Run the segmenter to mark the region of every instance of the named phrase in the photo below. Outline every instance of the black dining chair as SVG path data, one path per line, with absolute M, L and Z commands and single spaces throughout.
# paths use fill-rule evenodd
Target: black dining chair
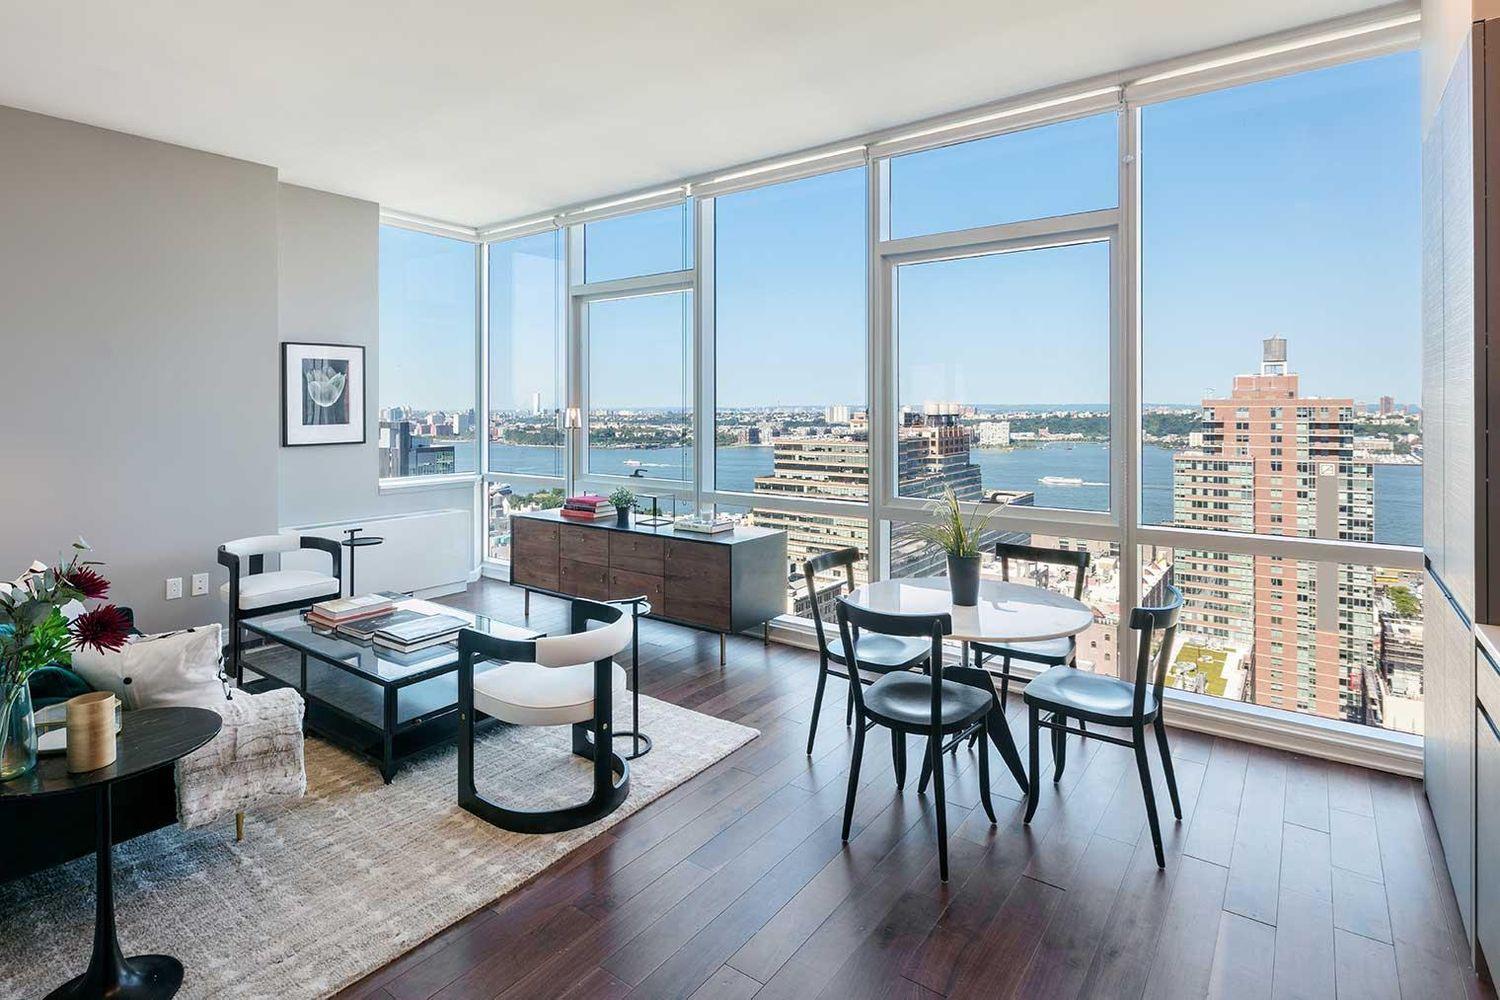
M 1023 695 L 1029 714 L 1030 785 L 1025 820 L 1028 824 L 1036 812 L 1040 795 L 1039 740 L 1041 727 L 1051 730 L 1054 759 L 1054 782 L 1061 779 L 1065 765 L 1067 732 L 1132 748 L 1135 755 L 1158 867 L 1165 867 L 1160 827 L 1148 759 L 1145 726 L 1153 726 L 1175 817 L 1180 821 L 1182 814 L 1162 711 L 1162 692 L 1183 601 L 1181 593 L 1174 587 L 1167 587 L 1168 603 L 1163 607 L 1133 609 L 1129 626 L 1137 633 L 1138 651 L 1134 683 L 1061 665 L 1050 668 L 1028 684 Z M 1069 718 L 1132 731 L 1129 739 L 1067 727 Z M 1152 644 L 1159 634 L 1160 638 L 1153 658 Z
M 846 726 L 852 722 L 855 701 L 853 691 L 859 672 L 848 670 L 846 657 L 840 645 L 829 643 L 826 633 L 816 575 L 843 569 L 844 580 L 835 580 L 833 586 L 838 590 L 852 591 L 855 587 L 853 569 L 862 556 L 857 548 L 848 547 L 813 556 L 804 562 L 803 568 L 819 650 L 819 672 L 807 746 L 807 755 L 812 754 L 827 679 L 830 674 L 850 681 L 850 692 L 846 701 Z M 879 675 L 925 665 L 930 653 L 925 639 L 903 636 L 870 634 L 860 639 L 857 650 L 861 672 Z M 898 787 L 904 785 L 904 769 L 897 768 Z M 842 671 L 830 668 L 830 663 L 846 669 Z M 861 683 L 871 683 L 861 676 Z
M 878 635 L 921 640 L 928 645 L 928 672 L 888 672 L 867 686 L 851 684 L 855 705 L 855 738 L 841 839 L 847 842 L 850 832 L 866 730 L 876 724 L 890 729 L 897 774 L 904 773 L 907 735 L 927 737 L 926 760 L 935 763 L 942 752 L 943 739 L 978 723 L 984 733 L 985 720 L 995 703 L 990 688 L 958 679 L 980 671 L 942 667 L 943 637 L 952 631 L 950 614 L 896 615 L 866 610 L 841 597 L 836 608 L 845 662 L 852 672 L 865 666 L 859 658 L 860 642 Z M 932 767 L 941 881 L 948 881 L 947 830 L 944 774 L 941 766 Z M 980 800 L 992 825 L 997 821 L 990 797 L 989 753 L 986 745 L 979 756 Z
M 971 643 L 975 667 L 983 667 L 986 657 L 1001 658 L 1000 672 L 1001 682 L 1000 697 L 1003 704 L 1007 698 L 1012 661 L 1018 660 L 1044 667 L 1059 665 L 1076 665 L 1076 636 L 1030 642 L 1019 642 L 996 645 L 981 643 Z M 1010 565 L 1013 560 L 1072 568 L 1074 572 L 1073 598 L 1081 601 L 1090 559 L 1089 552 L 1001 542 L 995 545 L 994 552 L 1000 565 L 1002 581 L 1010 581 Z

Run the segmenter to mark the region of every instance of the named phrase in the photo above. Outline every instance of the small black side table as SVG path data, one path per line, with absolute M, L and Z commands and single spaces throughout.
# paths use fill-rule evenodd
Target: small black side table
M 96 795 L 97 838 L 96 859 L 96 917 L 91 958 L 86 971 L 51 992 L 46 1000 L 91 1000 L 95 998 L 163 1000 L 178 993 L 185 970 L 176 958 L 164 955 L 123 956 L 117 939 L 112 884 L 111 788 L 114 782 L 171 764 L 212 740 L 222 727 L 218 714 L 202 708 L 172 707 L 125 712 L 117 742 L 117 760 L 111 765 L 90 772 L 68 774 L 65 757 L 44 758 L 31 773 L 0 784 L 0 797 L 28 798 L 85 792 Z
M 356 536 L 363 528 L 351 528 L 344 531 L 348 537 L 339 544 L 349 548 L 349 596 L 353 597 L 356 593 L 354 581 L 354 570 L 355 552 L 358 547 L 373 546 L 382 544 L 384 540 L 382 536 Z
M 634 760 L 649 753 L 653 745 L 650 737 L 640 732 L 639 725 L 639 639 L 638 634 L 640 617 L 651 614 L 653 609 L 645 596 L 612 601 L 608 603 L 630 606 L 632 617 L 632 672 L 631 681 L 632 711 L 632 727 L 628 730 L 615 730 L 614 739 L 629 737 L 633 739 L 633 753 L 621 755 L 626 760 Z

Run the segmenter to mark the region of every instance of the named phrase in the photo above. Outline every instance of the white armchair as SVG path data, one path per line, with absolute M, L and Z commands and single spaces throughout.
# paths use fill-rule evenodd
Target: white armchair
M 231 671 L 238 686 L 243 681 L 240 623 L 243 619 L 308 606 L 320 600 L 339 597 L 342 592 L 342 557 L 340 545 L 336 540 L 291 533 L 247 537 L 227 542 L 218 547 L 218 562 L 229 570 L 229 581 L 220 588 L 228 603 L 230 633 Z M 321 549 L 331 557 L 331 576 L 305 570 L 264 570 L 264 556 L 311 548 Z
M 579 599 L 572 603 L 571 634 L 528 641 L 506 640 L 468 629 L 460 632 L 458 798 L 461 807 L 503 829 L 526 833 L 552 833 L 587 825 L 614 811 L 628 796 L 629 774 L 627 762 L 612 749 L 614 698 L 627 693 L 627 674 L 612 658 L 632 642 L 631 617 L 620 607 Z M 572 725 L 572 752 L 593 762 L 592 796 L 584 803 L 560 809 L 539 811 L 502 806 L 480 796 L 475 787 L 473 726 L 479 713 L 510 724 L 535 726 Z M 473 666 L 475 657 L 504 662 L 476 677 Z M 589 623 L 601 623 L 603 627 L 589 630 Z

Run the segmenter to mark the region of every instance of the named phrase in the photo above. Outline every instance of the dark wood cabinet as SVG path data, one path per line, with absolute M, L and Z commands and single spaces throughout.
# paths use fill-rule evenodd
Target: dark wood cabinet
M 529 590 L 601 600 L 615 600 L 644 594 L 652 605 L 654 617 L 723 634 L 754 628 L 785 612 L 788 574 L 785 532 L 746 526 L 715 535 L 698 535 L 665 527 L 620 527 L 613 521 L 577 523 L 566 520 L 555 510 L 512 516 L 511 583 Z

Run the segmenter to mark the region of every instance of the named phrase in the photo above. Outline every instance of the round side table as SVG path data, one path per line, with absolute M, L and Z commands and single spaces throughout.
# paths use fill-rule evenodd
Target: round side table
M 340 544 L 349 548 L 349 596 L 353 597 L 356 593 L 354 579 L 354 565 L 356 548 L 383 544 L 384 539 L 380 536 L 357 535 L 363 528 L 345 529 L 346 538 Z
M 222 726 L 218 714 L 202 708 L 170 707 L 126 712 L 117 741 L 117 759 L 113 764 L 92 771 L 68 774 L 65 757 L 44 759 L 30 773 L 0 784 L 0 798 L 37 798 L 55 795 L 89 793 L 96 798 L 96 914 L 91 957 L 86 971 L 52 991 L 46 1000 L 81 1000 L 105 997 L 150 1000 L 163 1000 L 177 994 L 185 972 L 180 961 L 168 955 L 123 956 L 116 932 L 112 879 L 111 790 L 114 782 L 169 765 L 214 739 Z

